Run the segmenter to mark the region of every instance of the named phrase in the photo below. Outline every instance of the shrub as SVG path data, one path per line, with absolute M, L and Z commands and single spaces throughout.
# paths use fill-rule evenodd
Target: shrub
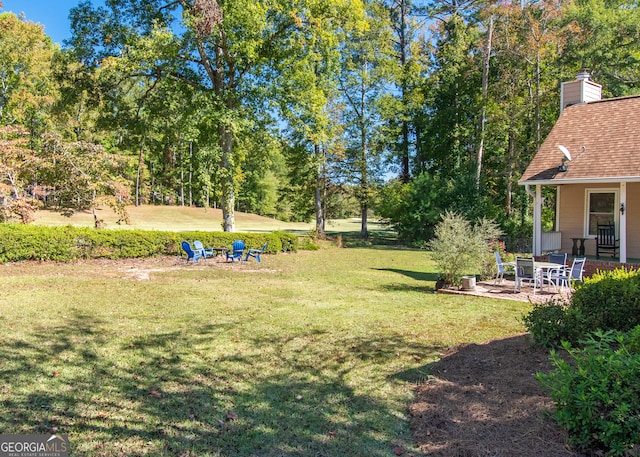
M 531 333 L 534 344 L 549 347 L 556 347 L 560 345 L 562 341 L 572 341 L 575 337 L 575 321 L 570 313 L 568 313 L 566 303 L 559 301 L 549 301 L 545 303 L 534 304 L 532 310 L 521 319 L 526 329 Z
M 525 315 L 522 320 L 527 330 L 531 332 L 534 342 L 549 346 L 558 346 L 563 339 L 573 343 L 598 330 L 612 330 L 627 331 L 640 324 L 640 271 L 621 269 L 611 271 L 598 272 L 589 278 L 585 278 L 584 284 L 579 284 L 567 304 L 560 306 L 554 303 L 535 305 L 532 311 Z
M 299 244 L 299 248 L 302 250 L 307 250 L 311 251 L 320 249 L 320 246 L 315 242 L 313 238 L 309 237 L 304 237 L 300 243 Z
M 491 221 L 484 219 L 480 221 L 473 227 L 462 215 L 446 212 L 435 230 L 435 238 L 428 243 L 440 273 L 446 284 L 457 284 L 463 273 L 472 269 L 479 271 L 487 255 L 491 253 L 488 242 L 499 237 L 501 233 L 498 227 Z
M 630 353 L 636 354 L 640 354 L 640 324 L 633 329 L 625 334 L 625 346 Z
M 624 268 L 620 268 L 613 271 L 600 271 L 585 279 L 584 284 L 575 291 L 571 300 L 571 306 L 574 310 L 578 323 L 583 335 L 598 329 L 605 330 L 616 330 L 627 331 L 640 324 L 640 272 L 636 270 L 628 270 Z
M 555 368 L 551 373 L 537 375 L 543 386 L 549 390 L 556 405 L 554 418 L 568 431 L 570 442 L 582 450 L 590 450 L 612 456 L 623 455 L 629 451 L 638 450 L 640 433 L 640 353 L 627 350 L 625 334 L 610 332 L 597 332 L 595 337 L 583 342 L 583 349 L 573 349 L 569 343 L 563 343 L 571 362 L 565 360 L 554 351 L 551 356 Z M 635 338 L 640 330 L 636 329 Z
M 10 224 L 0 224 L 0 263 L 30 260 L 74 261 L 78 259 L 101 258 L 117 259 L 122 258 L 139 258 L 163 255 L 182 255 L 180 244 L 182 240 L 192 241 L 198 239 L 206 246 L 230 247 L 233 241 L 240 238 L 245 241 L 247 248 L 260 248 L 267 242 L 267 252 L 297 251 L 298 236 L 282 232 L 276 232 L 269 234 L 257 234 L 218 232 L 173 232 L 130 230 L 111 230 L 68 227 L 50 227 Z
M 488 240 L 488 244 L 486 252 L 482 258 L 480 274 L 482 278 L 494 278 L 498 271 L 494 252 L 499 252 L 503 263 L 511 261 L 515 261 L 515 255 L 505 251 L 505 243 L 501 240 L 495 239 L 493 240 Z

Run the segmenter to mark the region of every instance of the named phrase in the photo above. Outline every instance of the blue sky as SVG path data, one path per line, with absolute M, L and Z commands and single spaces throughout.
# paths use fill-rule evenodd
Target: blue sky
M 2 11 L 10 11 L 18 15 L 23 12 L 28 21 L 39 23 L 45 27 L 45 33 L 52 38 L 53 41 L 62 45 L 62 41 L 70 38 L 70 26 L 68 17 L 70 9 L 78 5 L 83 0 L 0 0 L 3 5 Z

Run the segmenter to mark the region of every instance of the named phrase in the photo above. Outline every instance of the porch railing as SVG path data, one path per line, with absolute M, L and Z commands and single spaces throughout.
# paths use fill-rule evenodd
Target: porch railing
M 558 231 L 552 232 L 542 232 L 541 243 L 541 252 L 547 252 L 559 250 L 561 249 L 561 237 L 562 233 Z

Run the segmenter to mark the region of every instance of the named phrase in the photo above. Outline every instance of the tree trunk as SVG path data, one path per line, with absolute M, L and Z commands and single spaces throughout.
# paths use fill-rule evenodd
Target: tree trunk
M 493 16 L 490 16 L 487 33 L 487 37 L 485 46 L 483 63 L 482 86 L 482 107 L 479 122 L 479 130 L 480 140 L 477 153 L 476 188 L 480 188 L 481 178 L 484 150 L 486 116 L 486 110 L 488 91 L 488 79 L 490 63 L 490 57 L 492 48 Z
M 507 179 L 507 186 L 506 193 L 507 197 L 506 204 L 506 214 L 510 216 L 512 212 L 513 196 L 513 178 L 515 171 L 515 163 L 516 159 L 515 146 L 516 142 L 515 137 L 515 133 L 513 129 L 510 129 L 508 141 L 508 153 L 509 161 Z
M 190 208 L 193 204 L 193 155 L 192 140 L 189 143 L 189 166 L 188 185 L 189 197 L 188 199 Z
M 327 193 L 328 189 L 327 178 L 328 173 L 327 166 L 327 155 L 326 146 L 324 142 L 322 145 L 322 213 L 323 217 L 322 222 L 322 230 L 323 236 L 326 232 L 326 223 L 328 216 L 328 197 Z
M 318 238 L 324 238 L 325 235 L 324 230 L 324 220 L 322 200 L 323 184 L 324 180 L 322 175 L 323 171 L 323 164 L 324 162 L 320 146 L 317 142 L 314 145 L 314 151 L 315 155 L 318 160 L 318 174 L 316 182 L 315 197 L 316 227 L 316 234 Z
M 180 139 L 178 143 L 179 156 L 180 170 L 180 206 L 184 207 L 185 203 L 184 174 L 184 157 L 182 140 Z
M 140 204 L 140 196 L 141 176 L 143 163 L 144 143 L 144 138 L 140 147 L 136 178 L 135 187 L 135 205 L 137 208 Z
M 400 5 L 400 18 L 399 41 L 400 61 L 403 75 L 401 85 L 402 107 L 406 110 L 408 104 L 407 97 L 406 67 L 407 59 L 407 39 L 406 37 L 407 29 L 406 4 L 403 0 Z M 406 116 L 402 116 L 401 125 L 402 136 L 401 169 L 401 182 L 406 183 L 410 182 L 409 139 L 409 128 Z
M 368 208 L 366 204 L 361 206 L 361 228 L 360 237 L 364 239 L 368 239 L 369 235 L 368 230 Z
M 368 239 L 368 233 L 367 218 L 369 194 L 368 169 L 368 149 L 367 136 L 366 113 L 367 106 L 366 101 L 366 93 L 364 80 L 361 85 L 360 110 L 360 143 L 361 150 L 360 171 L 361 179 L 360 183 L 361 189 L 360 201 L 361 211 L 361 228 L 360 237 L 364 239 Z M 403 130 L 407 125 L 403 121 Z M 406 157 L 408 166 L 408 154 Z M 408 174 L 404 177 L 408 180 Z
M 233 163 L 232 151 L 233 141 L 233 133 L 223 126 L 219 126 L 219 130 L 222 155 L 220 166 L 223 175 L 221 181 L 221 202 L 223 217 L 223 230 L 226 232 L 235 232 L 235 217 L 234 212 L 235 198 L 235 194 L 232 163 Z

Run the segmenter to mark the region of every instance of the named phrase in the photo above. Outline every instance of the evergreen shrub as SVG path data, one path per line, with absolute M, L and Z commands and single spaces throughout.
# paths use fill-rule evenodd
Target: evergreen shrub
M 599 271 L 584 280 L 584 285 L 576 290 L 571 299 L 571 307 L 575 312 L 578 324 L 585 334 L 599 329 L 604 330 L 614 330 L 627 331 L 640 324 L 640 270 L 619 268 L 612 271 Z
M 595 455 L 619 456 L 626 455 L 637 455 L 640 450 L 640 354 L 637 350 L 638 336 L 640 332 L 640 327 L 626 335 L 619 332 L 598 332 L 583 342 L 580 349 L 573 348 L 566 341 L 563 345 L 571 359 L 566 360 L 554 351 L 551 356 L 555 369 L 547 374 L 538 373 L 537 377 L 544 387 L 548 389 L 556 405 L 554 416 L 560 425 L 568 431 L 570 442 L 581 450 L 589 451 Z
M 521 319 L 526 329 L 531 333 L 534 344 L 547 347 L 558 347 L 562 341 L 574 341 L 576 337 L 575 321 L 567 311 L 567 304 L 562 301 L 553 300 L 543 303 L 535 303 L 532 310 Z
M 194 231 L 190 232 L 174 232 L 131 230 L 112 230 L 71 227 L 52 227 L 16 224 L 0 224 L 0 263 L 34 260 L 67 262 L 80 259 L 103 258 L 113 259 L 128 258 L 140 258 L 164 255 L 182 255 L 181 243 L 184 239 L 192 243 L 196 238 L 209 247 L 230 247 L 234 240 L 241 239 L 245 241 L 247 248 L 260 248 L 267 242 L 267 253 L 297 251 L 298 239 L 296 235 L 283 232 L 275 232 L 268 234 Z
M 583 284 L 578 284 L 568 303 L 560 304 L 553 302 L 537 305 L 522 318 L 526 328 L 532 335 L 534 342 L 548 346 L 557 346 L 564 340 L 574 343 L 597 330 L 612 330 L 627 331 L 640 324 L 640 271 L 620 268 L 612 271 L 600 271 L 585 279 Z

